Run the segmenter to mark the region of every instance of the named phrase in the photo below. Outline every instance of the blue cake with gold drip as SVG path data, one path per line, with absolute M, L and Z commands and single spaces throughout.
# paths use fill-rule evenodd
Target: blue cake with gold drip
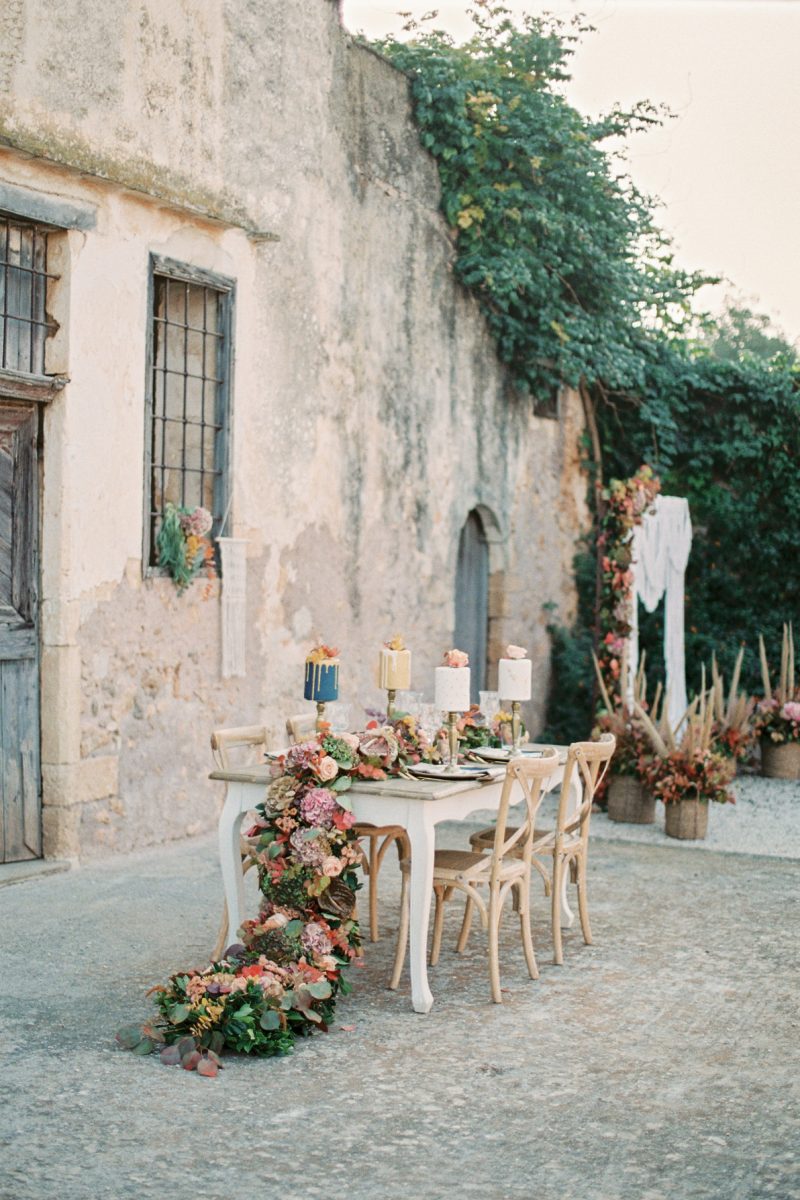
M 318 703 L 332 702 L 338 699 L 339 679 L 339 661 L 337 649 L 324 645 L 319 645 L 307 657 L 305 663 L 304 698 Z

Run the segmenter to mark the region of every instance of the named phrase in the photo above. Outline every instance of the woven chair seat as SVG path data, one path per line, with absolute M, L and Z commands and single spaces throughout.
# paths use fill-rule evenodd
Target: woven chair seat
M 488 882 L 490 877 L 490 861 L 485 854 L 458 850 L 436 850 L 434 858 L 433 886 L 463 879 L 476 884 Z M 500 881 L 519 877 L 525 873 L 521 859 L 505 858 L 501 860 L 498 877 Z M 410 869 L 410 861 L 406 859 L 401 862 L 401 869 L 407 873 Z
M 535 856 L 541 854 L 549 854 L 553 851 L 555 842 L 555 830 L 545 829 L 535 829 L 531 853 Z M 475 851 L 487 850 L 491 851 L 494 841 L 495 832 L 494 827 L 490 827 L 470 836 L 470 843 Z M 562 837 L 561 849 L 563 854 L 582 845 L 579 833 L 565 833 Z M 523 849 L 518 844 L 509 851 L 512 856 L 520 857 Z M 507 827 L 506 832 L 509 836 L 517 831 L 512 827 Z
M 495 827 L 491 826 L 470 835 L 470 843 L 475 851 L 491 851 L 494 845 L 495 833 Z M 541 839 L 550 835 L 553 830 L 536 828 L 534 832 L 534 844 Z M 517 833 L 517 827 L 507 826 L 506 831 L 507 837 Z M 523 847 L 519 846 L 511 849 L 509 853 L 516 855 L 521 853 Z

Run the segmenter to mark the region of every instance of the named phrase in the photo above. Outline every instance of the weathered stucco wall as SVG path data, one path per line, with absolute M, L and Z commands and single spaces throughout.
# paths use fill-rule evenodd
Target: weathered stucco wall
M 341 647 L 343 700 L 377 702 L 372 670 L 378 643 L 401 629 L 414 649 L 414 686 L 430 690 L 433 667 L 453 637 L 455 563 L 460 527 L 476 505 L 492 513 L 499 533 L 492 545 L 492 658 L 509 638 L 530 647 L 536 664 L 532 727 L 542 720 L 549 666 L 543 603 L 554 600 L 568 617 L 574 601 L 571 565 L 575 538 L 586 517 L 578 458 L 580 410 L 575 397 L 563 395 L 559 421 L 540 418 L 512 394 L 476 305 L 452 280 L 452 244 L 439 212 L 436 166 L 419 146 L 403 77 L 343 34 L 331 0 L 288 6 L 272 0 L 83 3 L 26 0 L 3 10 L 0 69 L 0 180 L 96 205 L 96 229 L 63 235 L 64 277 L 69 289 L 68 385 L 46 414 L 44 434 L 43 727 L 45 828 L 49 853 L 74 854 L 139 845 L 209 828 L 220 794 L 206 780 L 210 728 L 263 719 L 279 742 L 285 715 L 301 709 L 301 662 L 316 635 Z M 177 596 L 169 580 L 141 577 L 147 262 L 151 251 L 237 279 L 233 408 L 233 532 L 248 538 L 248 677 L 220 680 L 218 585 Z M 252 231 L 271 231 L 280 241 L 264 241 Z

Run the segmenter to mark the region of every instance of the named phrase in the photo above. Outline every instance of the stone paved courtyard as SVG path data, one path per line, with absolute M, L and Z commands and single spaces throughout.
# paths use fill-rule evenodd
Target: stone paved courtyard
M 566 935 L 564 968 L 551 965 L 545 901 L 537 892 L 534 929 L 542 978 L 528 981 L 513 919 L 506 920 L 501 962 L 506 1003 L 490 1005 L 482 933 L 476 932 L 463 959 L 453 953 L 459 906 L 452 904 L 441 962 L 431 974 L 436 1005 L 427 1018 L 410 1011 L 407 978 L 397 994 L 386 991 L 398 893 L 394 865 L 382 876 L 385 937 L 369 951 L 352 996 L 341 1002 L 334 1031 L 301 1044 L 289 1059 L 253 1061 L 232 1059 L 218 1080 L 206 1080 L 114 1049 L 113 1031 L 150 1013 L 144 991 L 176 969 L 201 964 L 216 932 L 220 887 L 213 840 L 205 838 L 0 888 L 0 1049 L 4 1101 L 0 1115 L 0 1195 L 4 1200 L 239 1197 L 317 1198 L 474 1197 L 484 1200 L 676 1200 L 799 1196 L 797 1051 L 800 1017 L 797 999 L 798 862 L 606 841 L 595 843 L 589 864 L 595 946 L 585 947 L 576 929 Z M 444 828 L 445 841 L 463 845 L 464 826 Z

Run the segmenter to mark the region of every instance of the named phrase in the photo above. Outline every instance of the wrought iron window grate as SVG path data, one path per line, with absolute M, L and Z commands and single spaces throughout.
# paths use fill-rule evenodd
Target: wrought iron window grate
M 57 277 L 47 271 L 47 228 L 0 213 L 0 368 L 35 375 L 43 375 L 45 370 L 45 343 L 47 337 L 56 327 L 47 317 L 46 309 L 48 281 Z
M 153 290 L 149 441 L 150 459 L 149 482 L 149 565 L 157 565 L 156 541 L 167 503 L 192 508 L 201 504 L 214 516 L 214 533 L 218 533 L 227 495 L 226 462 L 227 454 L 230 291 L 157 272 L 153 276 Z

